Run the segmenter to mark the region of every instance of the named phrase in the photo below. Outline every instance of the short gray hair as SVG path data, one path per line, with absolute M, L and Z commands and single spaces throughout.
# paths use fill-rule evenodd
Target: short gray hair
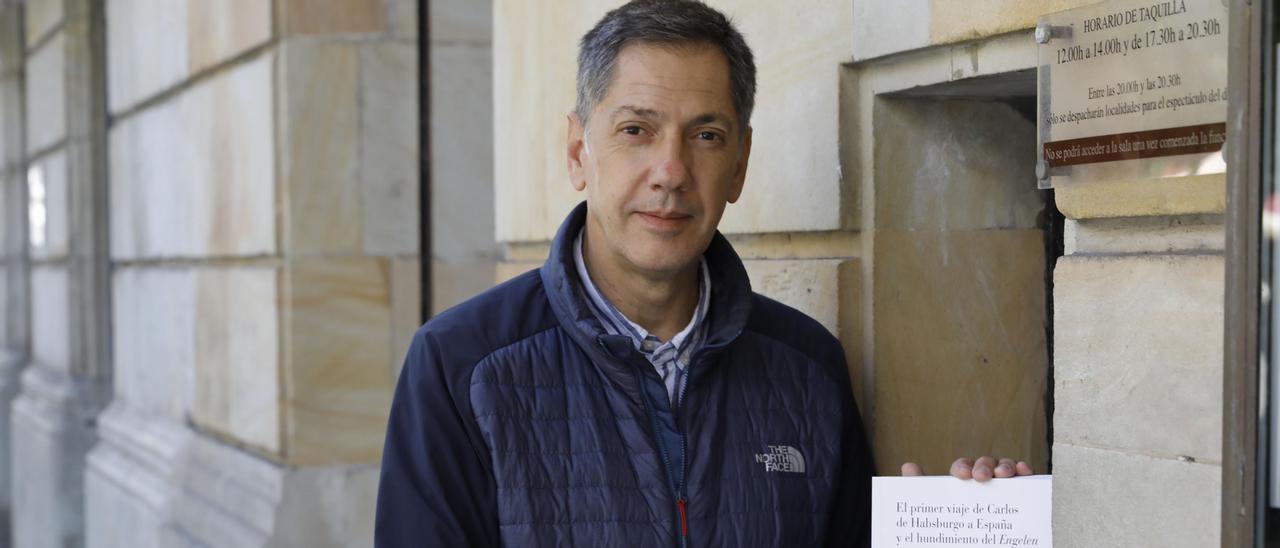
M 720 48 L 728 63 L 732 98 L 738 117 L 740 135 L 745 134 L 753 108 L 756 85 L 756 70 L 752 53 L 741 34 L 724 14 L 696 0 L 634 0 L 609 12 L 581 39 L 578 59 L 576 112 L 585 125 L 592 109 L 604 98 L 611 83 L 617 56 L 624 46 L 637 43 L 679 46 L 704 44 Z

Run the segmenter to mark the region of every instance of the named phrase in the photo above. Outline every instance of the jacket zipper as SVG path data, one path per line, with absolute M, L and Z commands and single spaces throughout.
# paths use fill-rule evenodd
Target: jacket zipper
M 660 428 L 649 398 L 642 388 L 642 400 L 649 419 L 654 442 L 658 447 L 665 469 L 668 474 L 669 485 L 676 497 L 677 509 L 681 524 L 680 547 L 685 548 L 687 544 L 687 523 L 685 519 L 684 501 L 680 494 L 681 486 L 676 483 L 670 472 L 671 468 L 671 459 L 665 444 L 661 439 Z M 684 434 L 681 430 L 682 448 L 684 443 Z M 642 370 L 637 370 L 636 375 L 643 375 Z M 644 383 L 643 379 L 638 379 L 639 383 Z

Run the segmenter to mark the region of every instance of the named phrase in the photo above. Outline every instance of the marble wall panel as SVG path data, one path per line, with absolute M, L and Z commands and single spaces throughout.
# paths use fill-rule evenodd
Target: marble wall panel
M 111 112 L 118 112 L 158 92 L 181 82 L 190 73 L 188 43 L 188 0 L 112 0 L 107 2 L 105 11 L 106 25 L 108 107 Z
M 276 250 L 275 153 L 273 131 L 272 74 L 274 55 L 267 55 L 237 67 L 185 92 L 178 97 L 118 122 L 109 133 L 111 253 L 115 260 L 166 257 L 194 257 L 270 254 Z M 189 128 L 208 128 L 196 132 Z
M 359 185 L 362 208 L 362 247 L 365 255 L 415 255 L 420 253 L 420 172 L 418 94 L 418 47 L 412 44 L 382 43 L 367 46 L 360 51 L 360 130 Z M 453 227 L 460 232 L 466 231 L 467 226 Z M 448 203 L 446 207 L 460 207 L 460 204 Z
M 65 81 L 66 43 L 62 34 L 57 34 L 28 57 L 25 71 L 26 141 L 28 154 L 47 148 L 63 139 L 67 133 Z
M 284 380 L 286 409 L 285 457 L 290 464 L 379 463 L 394 380 L 387 365 L 392 357 L 387 337 L 392 328 L 389 261 L 377 258 L 351 258 L 297 259 L 286 266 L 284 303 L 286 319 Z
M 189 268 L 124 267 L 116 269 L 113 275 L 112 311 L 113 317 L 112 341 L 114 373 L 113 378 L 115 397 L 126 401 L 130 408 L 149 414 L 183 422 L 190 407 L 194 373 L 196 312 L 195 291 L 196 274 Z
M 280 164 L 285 200 L 284 245 L 291 255 L 358 253 L 362 246 L 361 197 L 359 178 L 359 74 L 360 46 L 356 44 L 290 40 L 281 46 L 279 70 Z
M 1054 442 L 1138 452 L 1169 458 L 1188 456 L 1201 461 L 1221 462 L 1224 265 L 1222 255 L 1149 255 L 1110 257 L 1071 256 L 1060 259 L 1054 273 L 1055 390 Z
M 55 369 L 70 370 L 70 333 L 68 279 L 66 267 L 61 265 L 55 266 L 34 266 L 31 270 L 31 290 L 32 356 L 35 362 Z
M 281 452 L 280 321 L 277 279 L 279 271 L 271 266 L 203 269 L 196 280 L 195 298 L 195 389 L 192 416 L 196 423 L 253 447 L 273 453 Z

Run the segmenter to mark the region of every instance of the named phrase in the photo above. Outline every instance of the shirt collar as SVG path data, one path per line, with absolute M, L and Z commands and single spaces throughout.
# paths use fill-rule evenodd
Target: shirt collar
M 615 308 L 599 291 L 593 282 L 586 267 L 583 252 L 583 241 L 585 227 L 578 234 L 573 243 L 574 263 L 592 312 L 610 334 L 627 336 L 631 338 L 637 349 L 641 349 L 645 339 L 651 336 L 648 331 L 628 318 Z M 685 343 L 701 326 L 709 308 L 711 287 L 709 270 L 705 257 L 700 260 L 699 295 L 694 314 L 689 323 L 678 333 L 660 346 L 664 348 L 670 346 L 676 349 L 683 349 Z

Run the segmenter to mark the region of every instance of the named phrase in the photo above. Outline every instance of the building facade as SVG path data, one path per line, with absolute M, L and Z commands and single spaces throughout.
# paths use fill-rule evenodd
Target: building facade
M 563 139 L 573 101 L 577 39 L 618 0 L 0 0 L 0 503 L 0 529 L 16 548 L 67 546 L 353 547 L 371 545 L 378 467 L 391 391 L 412 333 L 425 317 L 541 263 L 562 217 L 583 197 L 568 184 Z M 1093 0 L 821 0 L 790 2 L 709 0 L 734 18 L 756 53 L 759 75 L 753 156 L 742 200 L 728 208 L 721 228 L 745 261 L 754 289 L 812 315 L 841 339 L 881 474 L 910 459 L 942 474 L 955 456 L 1015 455 L 1054 475 L 1054 535 L 1056 546 L 1202 546 L 1218 544 L 1221 477 L 1225 177 L 1219 175 L 1036 188 L 1036 20 L 1040 15 L 1091 4 Z

